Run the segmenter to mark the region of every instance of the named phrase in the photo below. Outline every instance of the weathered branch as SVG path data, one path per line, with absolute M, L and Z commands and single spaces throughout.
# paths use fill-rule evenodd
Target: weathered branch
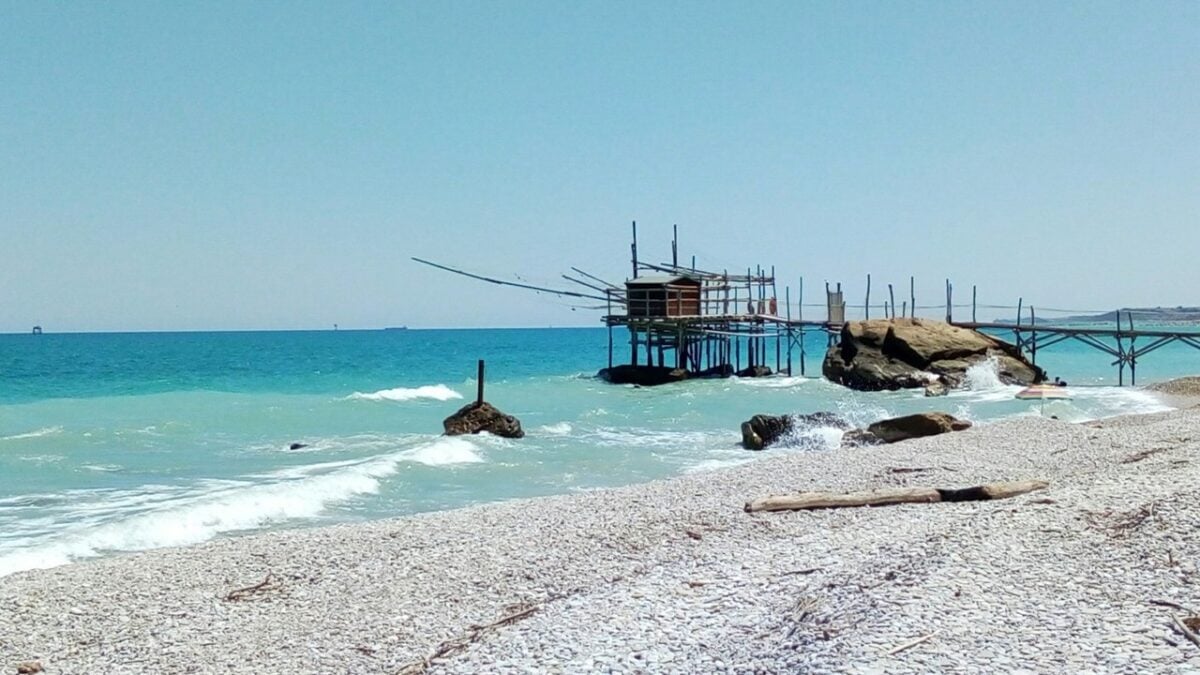
M 1200 637 L 1192 630 L 1177 616 L 1172 615 L 1172 618 L 1176 626 L 1186 638 L 1198 647 L 1200 647 Z
M 243 588 L 236 589 L 223 596 L 226 601 L 236 601 L 241 600 L 251 595 L 267 590 L 271 585 L 274 580 L 273 572 L 268 571 L 264 580 L 254 585 Z
M 993 483 L 961 489 L 919 488 L 890 488 L 841 494 L 822 492 L 809 492 L 792 495 L 774 495 L 745 503 L 744 510 L 747 512 L 876 506 L 907 503 L 922 503 L 990 500 L 1007 498 L 1046 488 L 1049 484 L 1044 481 L 1028 481 Z

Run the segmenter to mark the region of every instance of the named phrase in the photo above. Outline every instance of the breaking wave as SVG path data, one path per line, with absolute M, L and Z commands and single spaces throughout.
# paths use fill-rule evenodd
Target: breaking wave
M 456 438 L 439 438 L 412 448 L 356 462 L 330 462 L 280 471 L 260 477 L 265 483 L 247 479 L 206 481 L 195 487 L 182 489 L 151 485 L 135 491 L 110 492 L 98 499 L 72 501 L 76 524 L 49 537 L 16 535 L 3 542 L 8 552 L 0 553 L 0 576 L 24 570 L 51 567 L 113 551 L 133 551 L 200 543 L 226 533 L 251 530 L 293 520 L 318 518 L 331 506 L 379 491 L 383 479 L 397 473 L 406 461 L 431 466 L 483 462 L 472 442 Z
M 401 402 L 422 399 L 429 399 L 443 401 L 464 398 L 461 394 L 443 384 L 439 384 L 410 388 L 396 388 L 367 393 L 355 392 L 346 398 L 353 400 L 390 401 Z

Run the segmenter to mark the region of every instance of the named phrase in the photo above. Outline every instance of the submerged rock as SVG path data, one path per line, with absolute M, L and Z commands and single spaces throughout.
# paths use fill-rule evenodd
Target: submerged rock
M 597 377 L 613 384 L 633 384 L 641 386 L 653 386 L 685 380 L 689 378 L 689 374 L 686 370 L 667 367 L 636 365 L 620 365 L 600 370 L 597 374 Z
M 768 377 L 774 373 L 768 366 L 753 366 L 741 370 L 736 373 L 737 377 L 745 378 Z
M 752 450 L 761 450 L 769 446 L 778 444 L 780 440 L 807 430 L 824 427 L 830 427 L 844 430 L 852 427 L 844 418 L 829 412 L 817 412 L 800 415 L 756 415 L 741 425 L 743 447 Z
M 298 442 L 294 442 L 289 445 L 289 450 L 296 450 L 305 448 L 310 446 L 307 444 Z
M 869 425 L 866 431 L 886 443 L 892 443 L 908 439 L 964 430 L 972 426 L 971 422 L 958 419 L 949 414 L 938 412 L 912 414 L 911 415 L 879 421 Z
M 485 431 L 494 435 L 506 438 L 522 438 L 524 433 L 519 420 L 513 416 L 505 414 L 486 402 L 474 402 L 465 406 L 452 415 L 446 418 L 443 423 L 445 434 L 449 436 L 475 434 Z
M 1017 348 L 983 333 L 932 320 L 906 318 L 848 322 L 843 327 L 839 344 L 828 349 L 823 364 L 823 373 L 827 379 L 857 390 L 870 391 L 925 387 L 936 382 L 951 387 L 965 383 L 967 368 L 994 358 L 1000 381 L 1007 384 L 1029 385 L 1045 380 L 1045 372 L 1026 360 Z
M 929 397 L 937 397 L 949 395 L 949 387 L 942 382 L 938 381 L 927 384 L 924 388 L 924 396 Z

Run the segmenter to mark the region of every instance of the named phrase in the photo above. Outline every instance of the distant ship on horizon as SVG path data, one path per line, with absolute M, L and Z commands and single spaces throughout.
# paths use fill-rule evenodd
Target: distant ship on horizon
M 396 326 L 394 327 L 386 327 L 382 330 L 389 331 L 403 331 L 408 329 L 407 326 Z

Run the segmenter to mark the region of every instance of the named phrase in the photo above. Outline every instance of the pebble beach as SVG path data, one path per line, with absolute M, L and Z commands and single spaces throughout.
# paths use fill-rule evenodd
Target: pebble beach
M 506 502 L 390 520 L 220 539 L 200 545 L 118 556 L 0 577 L 0 673 L 38 667 L 47 673 L 645 673 L 1200 672 L 1200 651 L 1174 623 L 1200 613 L 1200 409 L 1193 400 L 1180 410 L 1075 424 L 1031 416 L 979 425 L 967 431 L 882 446 L 799 453 L 765 452 L 754 463 L 621 488 Z M 757 497 L 811 490 L 849 491 L 901 486 L 960 487 L 1027 478 L 1046 480 L 1049 488 L 1006 500 L 746 514 L 744 503 Z

